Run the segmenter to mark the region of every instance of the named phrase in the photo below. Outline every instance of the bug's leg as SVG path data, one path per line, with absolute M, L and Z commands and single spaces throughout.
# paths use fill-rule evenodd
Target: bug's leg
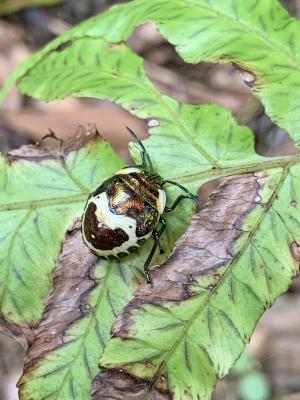
M 168 180 L 165 180 L 163 184 L 169 183 L 170 184 L 178 187 L 187 194 L 186 198 L 189 198 L 193 200 L 198 203 L 199 203 L 199 201 L 198 196 L 191 193 L 190 191 L 180 184 L 176 182 Z
M 154 235 L 155 235 L 155 238 L 153 246 L 145 262 L 144 267 L 144 272 L 148 284 L 151 283 L 151 280 L 149 272 L 149 266 L 152 259 L 156 250 L 159 245 L 160 238 L 162 234 L 166 227 L 166 222 L 164 218 L 162 217 L 160 217 L 159 222 L 161 225 L 161 226 L 158 232 L 157 230 Z
M 194 201 L 199 204 L 199 200 L 197 195 L 194 195 L 188 190 L 183 186 L 177 183 L 172 181 L 167 180 L 163 182 L 165 183 L 163 184 L 168 183 L 178 187 L 188 195 L 181 195 L 176 198 L 173 204 L 169 207 L 165 207 L 165 212 L 169 212 L 175 209 L 180 202 L 184 199 L 190 199 Z
M 186 199 L 195 200 L 189 196 L 181 195 L 177 197 L 172 205 L 169 207 L 166 206 L 164 210 L 164 212 L 169 212 L 174 210 L 182 200 Z
M 162 246 L 160 242 L 159 240 L 158 245 L 160 252 L 160 254 L 164 254 L 165 252 L 165 251 Z M 152 233 L 152 236 L 154 237 L 154 241 L 155 240 L 158 234 L 159 234 L 155 228 Z

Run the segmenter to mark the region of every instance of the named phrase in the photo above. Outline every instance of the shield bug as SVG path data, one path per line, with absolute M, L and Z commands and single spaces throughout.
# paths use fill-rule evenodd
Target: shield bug
M 165 180 L 154 171 L 150 157 L 141 141 L 129 127 L 126 128 L 140 147 L 141 161 L 140 165 L 125 167 L 103 182 L 88 198 L 82 218 L 82 229 L 83 239 L 92 252 L 101 257 L 110 258 L 119 258 L 133 251 L 143 244 L 152 235 L 154 239 L 154 243 L 144 265 L 144 272 L 148 283 L 150 283 L 149 266 L 157 247 L 163 252 L 160 243 L 161 236 L 166 227 L 166 221 L 161 214 L 174 210 L 183 199 L 189 199 L 198 202 L 198 198 L 181 185 L 169 180 Z M 185 193 L 180 195 L 171 206 L 166 206 L 166 194 L 163 188 L 165 184 L 176 185 Z

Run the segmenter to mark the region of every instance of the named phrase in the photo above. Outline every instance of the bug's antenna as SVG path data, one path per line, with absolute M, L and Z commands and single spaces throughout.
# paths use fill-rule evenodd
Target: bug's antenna
M 126 127 L 126 128 L 135 140 L 139 145 L 141 149 L 141 153 L 142 163 L 144 167 L 146 167 L 148 162 L 148 164 L 150 171 L 153 171 L 153 166 L 150 157 L 141 141 L 135 133 L 128 127 Z

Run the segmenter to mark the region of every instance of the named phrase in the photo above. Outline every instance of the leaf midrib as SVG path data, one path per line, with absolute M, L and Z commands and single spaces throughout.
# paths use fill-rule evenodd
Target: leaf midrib
M 209 293 L 201 304 L 196 310 L 184 326 L 181 331 L 174 343 L 171 347 L 166 353 L 166 354 L 154 376 L 152 381 L 149 387 L 147 395 L 146 400 L 148 400 L 153 386 L 160 375 L 164 367 L 178 346 L 185 337 L 188 330 L 193 323 L 198 317 L 210 301 L 213 296 L 216 295 L 217 291 L 224 283 L 229 274 L 231 274 L 234 267 L 246 250 L 251 242 L 253 237 L 263 222 L 268 212 L 280 190 L 289 172 L 290 166 L 288 163 L 283 170 L 280 179 L 268 201 L 263 209 L 260 217 L 257 222 L 250 231 L 247 239 L 244 244 L 235 257 L 231 261 L 228 265 L 228 267 L 215 286 Z
M 47 199 L 34 200 L 25 202 L 20 200 L 20 203 L 8 203 L 0 205 L 0 212 L 5 211 L 11 211 L 24 209 L 44 207 L 48 207 L 73 203 L 86 201 L 87 198 L 90 192 L 85 192 L 87 193 L 82 193 L 77 195 L 71 196 L 60 197 Z
M 202 173 L 201 172 L 196 174 L 186 175 L 183 177 L 171 178 L 176 180 L 180 183 L 191 183 L 197 180 L 208 178 L 214 179 L 221 178 L 249 173 L 254 173 L 266 170 L 277 168 L 283 168 L 287 165 L 292 165 L 300 163 L 300 153 L 295 155 L 278 157 L 272 157 L 269 159 L 265 158 L 261 161 L 246 164 L 239 166 L 232 166 L 221 168 L 214 169 L 214 168 L 211 169 Z
M 180 183 L 190 183 L 208 178 L 212 179 L 238 175 L 254 172 L 258 172 L 281 167 L 283 168 L 287 165 L 292 165 L 300 163 L 300 154 L 290 156 L 276 157 L 269 159 L 247 164 L 240 166 L 231 166 L 223 168 L 212 168 L 201 173 L 175 177 L 171 179 L 177 181 Z M 9 203 L 0 205 L 0 212 L 5 211 L 35 208 L 56 206 L 79 202 L 85 202 L 88 196 L 92 192 L 87 192 L 85 193 L 81 193 L 77 195 L 53 198 L 49 199 L 43 199 L 17 203 Z

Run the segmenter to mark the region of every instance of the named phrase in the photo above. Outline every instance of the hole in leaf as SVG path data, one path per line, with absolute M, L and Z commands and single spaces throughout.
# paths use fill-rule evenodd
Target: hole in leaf
M 46 104 L 45 102 L 30 99 L 28 106 L 16 114 L 14 111 L 6 111 L 5 117 L 6 130 L 16 131 L 29 136 L 34 142 L 41 139 L 47 132 L 50 127 L 55 132 L 58 137 L 65 138 L 73 135 L 79 125 L 85 126 L 88 122 L 95 123 L 101 135 L 109 141 L 126 162 L 132 161 L 128 151 L 128 142 L 132 140 L 126 129 L 126 125 L 130 127 L 138 134 L 141 139 L 145 138 L 147 134 L 145 127 L 145 122 L 135 117 L 121 107 L 111 102 L 84 98 L 69 98 L 64 100 L 56 100 Z
M 178 101 L 188 104 L 198 104 L 212 102 L 226 106 L 235 111 L 239 109 L 251 91 L 244 87 L 243 83 L 235 79 L 236 72 L 231 63 L 219 64 L 215 64 L 207 62 L 203 62 L 196 64 L 189 64 L 183 61 L 176 51 L 174 46 L 166 41 L 162 35 L 157 31 L 154 25 L 150 23 L 146 23 L 136 28 L 127 43 L 134 51 L 145 59 L 145 68 L 149 78 L 158 89 L 163 93 L 175 98 Z

